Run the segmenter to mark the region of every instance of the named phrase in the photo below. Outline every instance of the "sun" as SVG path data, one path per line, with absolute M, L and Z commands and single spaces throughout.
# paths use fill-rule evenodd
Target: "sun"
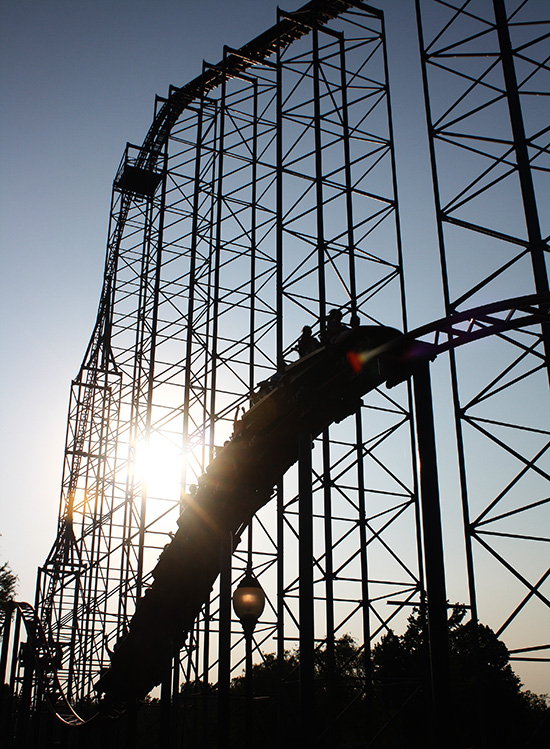
M 146 494 L 149 499 L 163 499 L 175 501 L 179 499 L 183 464 L 183 453 L 181 445 L 177 445 L 169 436 L 156 432 L 149 437 L 148 444 L 145 440 L 136 446 L 134 471 L 135 479 L 143 482 L 146 488 Z

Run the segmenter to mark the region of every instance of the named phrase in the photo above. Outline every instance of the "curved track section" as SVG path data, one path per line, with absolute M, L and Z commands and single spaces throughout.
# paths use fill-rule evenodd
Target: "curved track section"
M 342 334 L 336 342 L 320 348 L 289 366 L 284 373 L 265 385 L 254 405 L 236 426 L 234 435 L 210 464 L 200 480 L 197 492 L 188 502 L 178 521 L 178 529 L 171 543 L 166 546 L 152 574 L 154 581 L 144 597 L 139 600 L 128 632 L 115 648 L 109 670 L 97 682 L 96 689 L 113 702 L 144 696 L 161 681 L 169 666 L 174 651 L 180 648 L 219 574 L 221 545 L 224 540 L 235 548 L 242 532 L 256 512 L 269 501 L 275 482 L 299 459 L 299 442 L 302 435 L 313 439 L 333 422 L 339 422 L 358 408 L 361 396 L 384 382 L 396 382 L 405 377 L 400 344 L 403 335 L 395 329 L 377 326 L 363 326 Z
M 238 50 L 234 50 L 217 65 L 207 67 L 202 74 L 181 88 L 174 88 L 170 96 L 160 108 L 144 140 L 137 162 L 141 168 L 152 168 L 159 156 L 173 126 L 183 111 L 196 99 L 221 85 L 223 80 L 242 73 L 252 66 L 264 61 L 302 36 L 309 34 L 314 25 L 323 25 L 355 4 L 345 0 L 314 0 L 293 13 L 282 13 L 280 21 L 269 29 Z
M 159 163 L 162 159 L 162 153 L 172 129 L 182 113 L 202 96 L 219 87 L 223 81 L 242 73 L 252 66 L 263 63 L 276 53 L 309 33 L 314 26 L 322 26 L 355 4 L 355 0 L 313 0 L 295 12 L 282 12 L 279 22 L 238 50 L 230 50 L 218 64 L 207 66 L 202 74 L 181 87 L 171 87 L 169 95 L 160 106 L 141 146 L 137 147 L 137 155 L 130 165 L 126 151 L 115 177 L 115 185 L 122 194 L 122 200 L 113 237 L 107 259 L 104 281 L 97 318 L 84 360 L 88 365 L 98 357 L 101 345 L 106 347 L 102 354 L 110 360 L 111 354 L 107 341 L 108 316 L 109 302 L 112 291 L 111 281 L 115 272 L 117 257 L 136 182 L 149 187 L 145 192 L 151 196 L 159 185 L 161 178 Z M 128 166 L 133 176 L 128 180 Z
M 506 299 L 454 314 L 438 320 L 416 329 L 405 335 L 402 340 L 410 342 L 431 337 L 432 354 L 436 355 L 470 342 L 494 335 L 504 334 L 508 331 L 539 324 L 544 325 L 550 324 L 550 293 L 542 293 Z
M 111 656 L 111 666 L 95 685 L 110 704 L 145 696 L 164 676 L 175 650 L 181 647 L 220 571 L 220 547 L 222 538 L 230 537 L 233 550 L 252 516 L 269 501 L 274 484 L 299 458 L 299 435 L 317 436 L 324 428 L 354 412 L 364 394 L 385 382 L 389 388 L 413 374 L 415 360 L 435 357 L 442 352 L 479 339 L 523 327 L 549 324 L 550 294 L 512 298 L 441 319 L 404 335 L 392 328 L 365 325 L 341 335 L 335 343 L 324 346 L 287 367 L 283 375 L 271 379 L 258 394 L 257 401 L 238 423 L 232 438 L 209 465 L 194 496 L 187 496 L 188 504 L 178 520 L 178 530 L 161 555 L 153 573 L 153 583 L 138 603 L 128 633 L 120 640 Z M 99 715 L 85 720 L 70 706 L 57 676 L 57 660 L 32 605 L 21 602 L 14 604 L 23 618 L 35 672 L 49 708 L 61 722 L 69 726 L 82 726 Z
M 443 319 L 404 335 L 392 328 L 365 325 L 341 336 L 336 343 L 323 347 L 289 366 L 239 422 L 233 437 L 209 465 L 194 497 L 188 496 L 188 504 L 178 521 L 178 529 L 171 543 L 166 546 L 153 572 L 154 582 L 138 604 L 128 632 L 115 649 L 109 670 L 96 683 L 96 690 L 113 702 L 144 696 L 159 683 L 169 668 L 173 653 L 179 649 L 208 595 L 220 571 L 221 539 L 230 537 L 232 548 L 236 548 L 242 532 L 254 514 L 269 501 L 275 483 L 299 457 L 299 437 L 304 434 L 314 438 L 333 422 L 338 422 L 356 410 L 363 395 L 385 382 L 389 388 L 413 374 L 414 362 L 419 359 L 433 359 L 440 353 L 472 341 L 522 327 L 547 323 L 550 296 L 533 295 L 501 301 Z
M 98 716 L 99 712 L 87 719 L 82 718 L 71 706 L 60 684 L 57 672 L 57 658 L 47 639 L 41 623 L 34 609 L 28 602 L 14 602 L 14 608 L 19 611 L 26 630 L 28 647 L 33 661 L 34 670 L 48 706 L 57 719 L 66 725 L 74 727 L 81 726 L 92 721 Z

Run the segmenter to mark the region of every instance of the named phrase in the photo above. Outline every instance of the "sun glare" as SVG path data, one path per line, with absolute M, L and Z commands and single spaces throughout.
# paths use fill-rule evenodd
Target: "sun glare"
M 136 455 L 134 472 L 137 479 L 146 483 L 148 498 L 154 498 L 175 500 L 179 499 L 182 467 L 182 448 L 175 445 L 172 441 L 161 434 L 155 433 L 151 437 L 148 445 L 143 442 L 136 447 Z

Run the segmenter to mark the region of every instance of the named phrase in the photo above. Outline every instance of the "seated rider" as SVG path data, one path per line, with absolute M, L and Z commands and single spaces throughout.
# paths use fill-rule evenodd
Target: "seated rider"
M 326 328 L 324 338 L 324 343 L 332 343 L 336 341 L 340 334 L 349 329 L 342 321 L 342 312 L 338 309 L 331 309 L 327 317 Z
M 255 405 L 260 400 L 274 390 L 283 376 L 283 373 L 277 372 L 268 379 L 258 383 L 258 391 L 252 394 L 250 400 L 251 406 Z
M 232 439 L 236 437 L 242 432 L 243 428 L 243 423 L 240 417 L 240 408 L 238 405 L 236 412 L 233 425 L 233 432 L 231 438 Z M 244 416 L 245 412 L 245 408 L 243 407 L 242 411 Z
M 321 346 L 319 342 L 312 334 L 312 330 L 310 326 L 304 326 L 302 329 L 302 333 L 298 341 L 297 349 L 300 357 L 306 356 L 307 354 L 311 353 Z

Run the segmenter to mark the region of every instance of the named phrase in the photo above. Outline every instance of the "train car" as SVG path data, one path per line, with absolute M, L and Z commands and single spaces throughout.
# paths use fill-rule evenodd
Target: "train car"
M 364 394 L 385 382 L 390 386 L 406 378 L 408 370 L 401 341 L 402 335 L 397 329 L 381 326 L 361 326 L 342 332 L 336 340 L 299 359 L 262 386 L 252 399 L 254 404 L 236 425 L 234 435 L 210 463 L 179 519 L 176 533 L 161 555 L 152 573 L 153 583 L 138 602 L 127 634 L 120 640 L 111 656 L 111 665 L 96 683 L 96 691 L 112 703 L 143 697 L 169 673 L 172 656 L 183 644 L 220 571 L 220 551 L 223 538 L 234 549 L 253 515 L 269 501 L 275 484 L 298 458 L 301 435 L 314 439 L 327 427 L 356 411 Z

